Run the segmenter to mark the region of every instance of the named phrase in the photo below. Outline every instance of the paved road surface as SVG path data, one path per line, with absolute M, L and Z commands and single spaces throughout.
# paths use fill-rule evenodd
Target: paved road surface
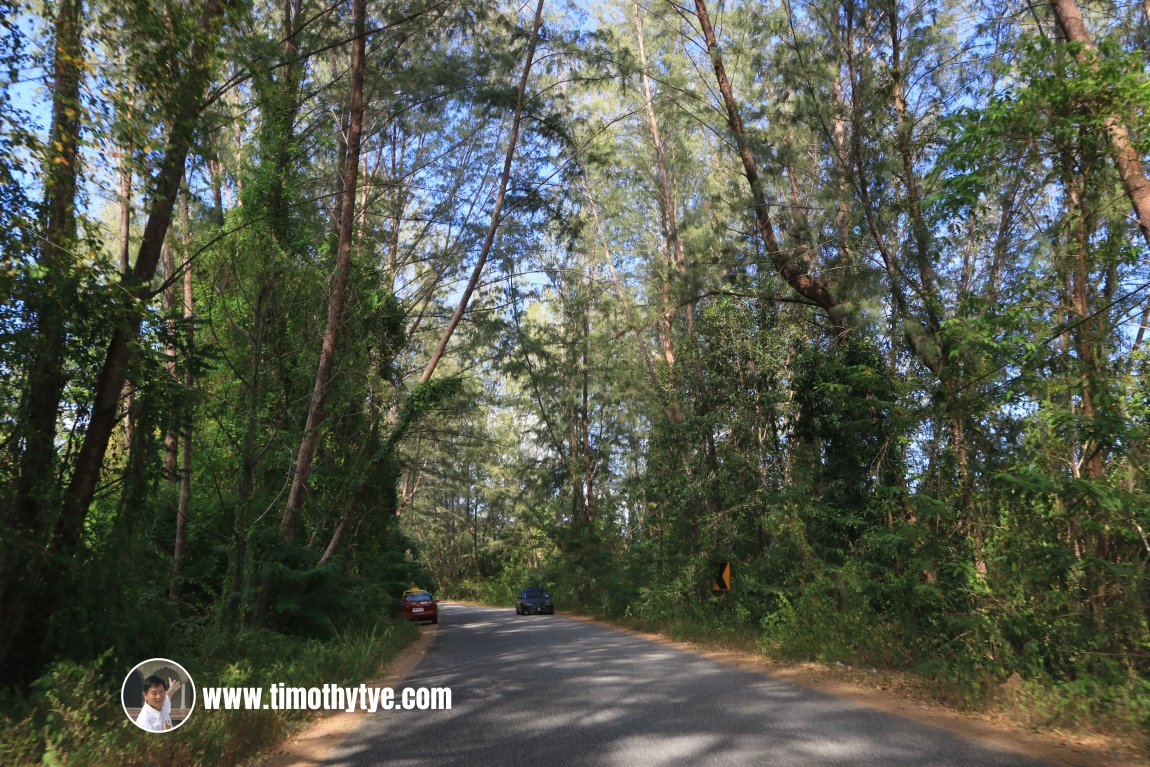
M 594 624 L 552 616 L 516 616 L 513 610 L 441 604 L 438 635 L 402 686 L 451 687 L 451 711 L 389 711 L 370 716 L 326 763 L 324 767 L 365 767 L 369 765 L 522 765 L 531 767 L 685 765 L 766 765 L 773 767 L 828 765 L 864 765 L 878 767 L 1039 767 L 1042 763 L 1016 753 L 994 750 L 949 733 Z

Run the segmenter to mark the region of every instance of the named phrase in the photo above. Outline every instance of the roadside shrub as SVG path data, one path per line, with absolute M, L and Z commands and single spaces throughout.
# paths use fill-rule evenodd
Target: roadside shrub
M 55 663 L 35 684 L 31 699 L 6 701 L 6 714 L 0 715 L 0 767 L 25 767 L 30 764 L 76 767 L 151 767 L 157 764 L 176 764 L 189 767 L 235 764 L 282 740 L 294 723 L 310 716 L 308 711 L 204 711 L 201 699 L 189 723 L 162 738 L 151 737 L 126 719 L 119 697 L 123 673 L 109 651 L 96 661 L 80 664 L 68 661 Z M 331 682 L 355 684 L 370 678 L 419 633 L 410 623 L 383 618 L 368 629 L 342 633 L 327 641 L 290 637 L 267 630 L 247 630 L 227 644 L 227 658 L 221 652 L 214 657 L 180 659 L 192 673 L 197 686 L 265 687 L 277 682 L 309 687 Z M 218 636 L 214 644 L 219 648 L 226 646 Z

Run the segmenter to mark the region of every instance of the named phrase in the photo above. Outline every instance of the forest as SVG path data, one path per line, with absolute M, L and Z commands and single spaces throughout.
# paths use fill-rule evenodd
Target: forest
M 1037 723 L 1150 733 L 1150 379 L 1150 0 L 554 0 L 520 4 L 358 0 L 0 0 L 0 763 L 105 764 L 127 734 L 88 735 L 107 707 L 73 693 L 150 657 L 185 657 L 214 678 L 240 682 L 371 666 L 376 652 L 412 638 L 391 616 L 401 592 L 416 583 L 445 596 L 507 604 L 524 584 L 547 585 L 563 609 L 698 635 L 742 637 L 772 656 L 909 670 L 971 705 L 994 705 L 1006 686 Z M 248 725 L 231 752 L 208 753 L 187 736 L 183 763 L 226 763 L 278 732 Z M 712 592 L 717 566 L 731 562 L 731 591 Z

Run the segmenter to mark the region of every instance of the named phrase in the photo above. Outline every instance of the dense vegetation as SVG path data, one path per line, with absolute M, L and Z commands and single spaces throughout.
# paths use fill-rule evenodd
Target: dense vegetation
M 33 730 L 39 691 L 68 676 L 184 651 L 216 669 L 260 643 L 323 641 L 369 629 L 413 580 L 456 594 L 502 599 L 527 581 L 549 584 L 566 606 L 753 637 L 774 653 L 912 668 L 981 701 L 1011 678 L 1043 700 L 1043 714 L 1150 732 L 1150 394 L 1145 337 L 1150 318 L 1150 6 L 1145 3 L 817 0 L 766 2 L 483 4 L 209 0 L 0 2 L 0 686 Z M 733 590 L 715 599 L 709 586 L 718 562 L 733 562 Z

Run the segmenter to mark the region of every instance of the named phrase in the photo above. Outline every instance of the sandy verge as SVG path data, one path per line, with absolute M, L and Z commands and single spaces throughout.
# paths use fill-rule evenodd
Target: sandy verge
M 281 743 L 275 751 L 249 763 L 253 767 L 319 767 L 341 743 L 345 737 L 355 730 L 368 714 L 360 711 L 349 713 L 341 711 L 329 713 L 307 724 L 299 731 Z M 367 686 L 396 688 L 428 650 L 438 629 L 438 624 L 422 624 L 419 628 L 419 638 L 403 649 L 387 668 L 385 676 L 379 679 L 366 682 Z

